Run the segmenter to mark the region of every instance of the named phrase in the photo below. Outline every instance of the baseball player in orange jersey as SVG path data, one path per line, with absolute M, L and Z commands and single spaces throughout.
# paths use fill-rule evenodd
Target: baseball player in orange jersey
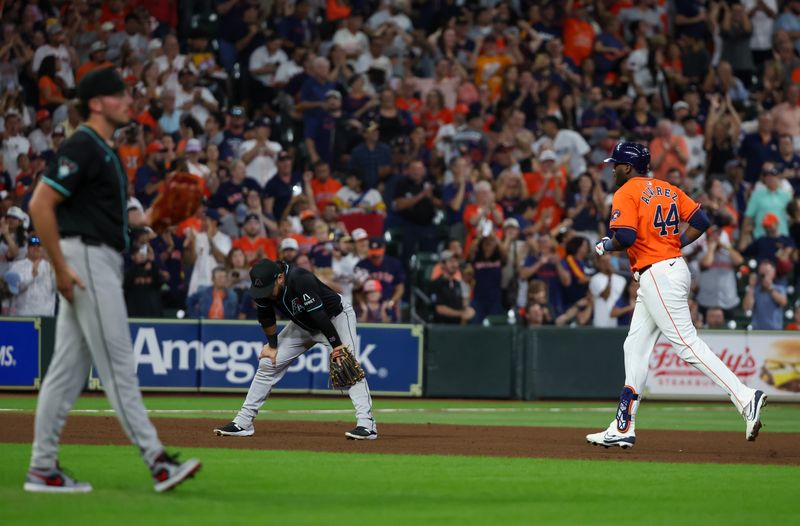
M 631 447 L 635 444 L 635 417 L 648 373 L 650 356 L 659 334 L 665 335 L 681 358 L 695 367 L 727 393 L 746 423 L 746 440 L 755 440 L 761 426 L 760 415 L 767 398 L 762 391 L 747 387 L 722 362 L 698 336 L 690 315 L 688 300 L 691 279 L 689 269 L 681 255 L 681 248 L 695 241 L 709 227 L 709 221 L 699 205 L 678 188 L 666 182 L 648 177 L 650 154 L 645 146 L 635 143 L 620 143 L 606 162 L 614 163 L 614 174 L 618 189 L 613 198 L 610 226 L 613 238 L 604 237 L 595 247 L 599 256 L 611 251 L 627 250 L 634 278 L 640 285 L 629 332 L 624 344 L 625 385 L 621 393 L 616 418 L 605 431 L 587 435 L 587 441 L 593 445 Z M 689 223 L 682 235 L 678 229 L 681 222 Z

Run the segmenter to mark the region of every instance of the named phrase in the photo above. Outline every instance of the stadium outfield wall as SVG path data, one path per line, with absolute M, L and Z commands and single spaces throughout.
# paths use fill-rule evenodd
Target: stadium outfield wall
M 360 324 L 356 352 L 375 395 L 392 396 L 511 399 L 612 399 L 617 397 L 624 378 L 622 345 L 626 333 L 625 329 L 496 327 L 392 324 Z M 258 366 L 258 355 L 265 338 L 256 322 L 235 321 L 131 319 L 130 328 L 140 385 L 144 391 L 223 392 L 246 392 Z M 795 333 L 758 331 L 703 331 L 702 336 L 716 353 L 746 384 L 764 390 L 775 400 L 800 401 L 800 340 Z M 52 318 L 0 318 L 0 390 L 37 390 L 53 355 L 55 323 Z M 646 396 L 650 398 L 722 399 L 721 392 L 711 381 L 677 357 L 668 342 L 659 340 L 652 355 Z M 306 394 L 335 393 L 328 388 L 328 358 L 322 346 L 316 346 L 293 362 L 275 392 Z M 102 381 L 93 369 L 87 380 L 87 390 L 102 390 Z

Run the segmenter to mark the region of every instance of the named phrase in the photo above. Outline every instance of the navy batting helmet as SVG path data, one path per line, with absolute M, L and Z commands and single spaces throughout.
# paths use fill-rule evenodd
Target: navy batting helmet
M 648 148 L 642 144 L 631 142 L 621 142 L 616 145 L 610 158 L 605 159 L 605 163 L 629 164 L 637 172 L 644 175 L 648 173 L 650 162 L 650 153 Z

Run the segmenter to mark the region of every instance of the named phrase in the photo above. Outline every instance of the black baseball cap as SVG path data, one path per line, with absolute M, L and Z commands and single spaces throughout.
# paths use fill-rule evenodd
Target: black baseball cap
M 255 299 L 261 299 L 269 296 L 272 292 L 274 284 L 279 275 L 284 271 L 283 267 L 277 262 L 267 259 L 262 259 L 253 266 L 250 271 L 251 284 L 250 291 L 251 296 Z
M 79 83 L 77 90 L 78 96 L 81 101 L 86 102 L 95 97 L 116 95 L 125 92 L 127 87 L 119 73 L 112 67 L 93 70 L 84 76 Z

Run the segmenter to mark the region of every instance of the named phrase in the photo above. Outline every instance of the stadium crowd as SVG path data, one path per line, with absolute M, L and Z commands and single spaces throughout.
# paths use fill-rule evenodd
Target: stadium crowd
M 613 326 L 629 324 L 637 290 L 623 253 L 596 258 L 591 246 L 606 232 L 614 181 L 603 161 L 619 139 L 649 144 L 653 176 L 676 184 L 700 202 L 714 225 L 698 242 L 684 249 L 694 274 L 692 306 L 698 327 L 799 328 L 800 306 L 794 303 L 800 266 L 800 0 L 568 0 L 564 2 L 515 0 L 235 0 L 204 2 L 8 0 L 2 6 L 0 45 L 0 272 L 3 315 L 52 315 L 58 305 L 52 275 L 25 209 L 42 172 L 71 161 L 57 156 L 59 145 L 81 124 L 73 100 L 77 81 L 94 68 L 117 67 L 134 98 L 131 124 L 117 133 L 117 148 L 128 174 L 133 246 L 126 258 L 125 291 L 130 317 L 186 316 L 218 319 L 255 318 L 256 310 L 248 292 L 248 267 L 260 257 L 279 258 L 310 270 L 355 305 L 362 321 L 415 321 Z M 202 180 L 206 200 L 195 216 L 158 234 L 144 225 L 145 211 L 157 197 L 169 173 L 187 171 Z

